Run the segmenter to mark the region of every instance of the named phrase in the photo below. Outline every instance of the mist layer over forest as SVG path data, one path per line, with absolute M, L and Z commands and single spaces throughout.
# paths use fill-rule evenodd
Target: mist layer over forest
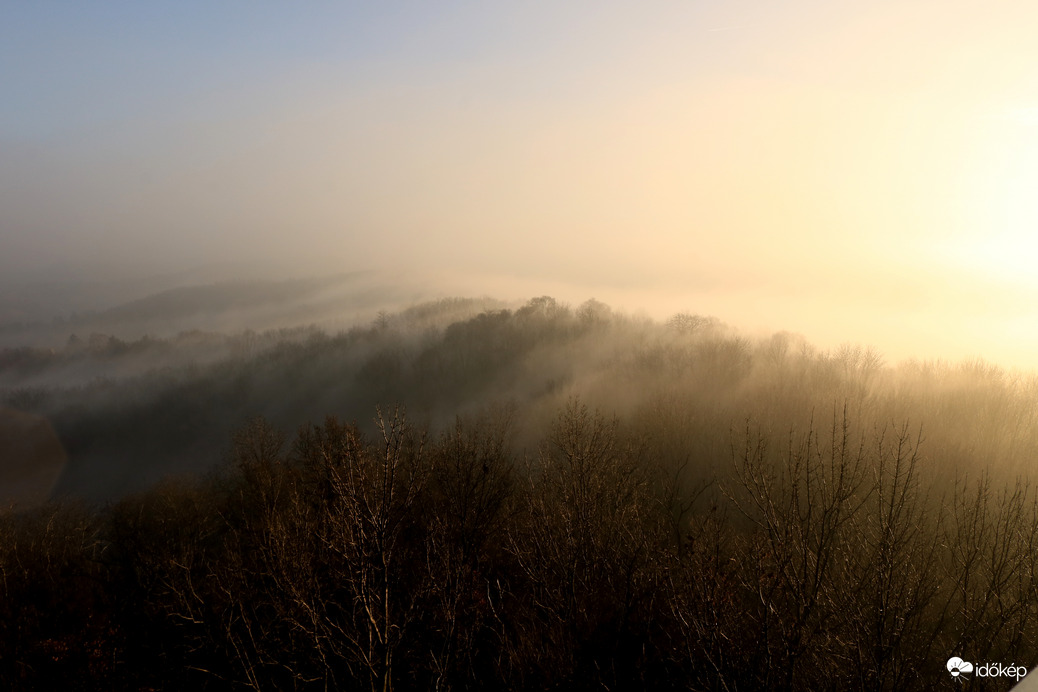
M 978 450 L 985 450 L 984 463 L 1024 471 L 1036 449 L 1033 400 L 1038 388 L 1036 377 L 974 360 L 957 363 L 908 361 L 892 366 L 874 349 L 851 345 L 822 351 L 793 333 L 750 338 L 713 317 L 683 311 L 663 321 L 620 313 L 594 298 L 573 307 L 546 296 L 512 306 L 499 300 L 448 298 L 416 304 L 396 312 L 377 309 L 375 290 L 362 286 L 352 312 L 362 323 L 337 329 L 346 319 L 327 320 L 355 277 L 262 284 L 221 284 L 168 291 L 64 323 L 41 325 L 44 344 L 57 329 L 87 328 L 64 337 L 62 347 L 11 346 L 0 351 L 0 398 L 9 411 L 40 416 L 52 423 L 69 457 L 55 492 L 99 500 L 142 489 L 169 474 L 198 473 L 220 466 L 234 429 L 258 416 L 289 432 L 330 415 L 368 427 L 376 405 L 405 408 L 410 419 L 434 430 L 488 406 L 509 406 L 519 411 L 517 449 L 534 450 L 551 417 L 573 396 L 645 429 L 646 438 L 668 447 L 667 463 L 709 470 L 726 457 L 728 431 L 749 421 L 775 433 L 800 428 L 847 405 L 860 423 L 872 427 L 906 423 L 926 430 L 928 453 L 939 457 L 946 473 L 976 469 Z M 250 318 L 259 323 L 290 319 L 294 313 L 315 317 L 311 324 L 260 330 L 234 328 Z M 224 329 L 177 329 L 194 321 Z M 168 336 L 148 335 L 160 323 Z
M 87 326 L 58 346 L 27 345 L 0 350 L 4 493 L 0 651 L 0 681 L 25 690 L 76 677 L 85 689 L 186 685 L 210 689 L 410 688 L 631 689 L 928 689 L 945 680 L 948 653 L 1029 666 L 1038 642 L 1038 510 L 1033 461 L 1038 453 L 1038 377 L 981 362 L 885 362 L 881 352 L 853 345 L 821 350 L 793 333 L 749 337 L 715 317 L 687 311 L 660 320 L 623 313 L 593 298 L 571 306 L 546 295 L 513 304 L 488 298 L 443 298 L 380 311 L 376 298 L 364 292 L 350 326 L 326 317 L 356 276 L 319 281 L 212 286 L 166 292 L 66 323 L 21 325 L 49 340 L 61 328 Z M 316 321 L 274 328 L 174 329 L 241 310 L 242 319 L 289 320 L 292 307 Z M 168 331 L 152 337 L 145 330 L 163 319 Z

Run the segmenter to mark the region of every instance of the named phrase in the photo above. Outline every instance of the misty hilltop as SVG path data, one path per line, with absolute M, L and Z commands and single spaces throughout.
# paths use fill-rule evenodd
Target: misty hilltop
M 336 331 L 314 324 L 255 331 L 184 330 L 165 337 L 124 338 L 103 331 L 65 337 L 60 348 L 8 347 L 0 351 L 0 399 L 11 409 L 44 417 L 52 423 L 69 457 L 55 491 L 103 498 L 143 488 L 169 474 L 196 473 L 219 467 L 232 431 L 258 415 L 287 430 L 332 416 L 366 425 L 376 405 L 405 407 L 412 419 L 436 429 L 462 415 L 495 405 L 511 405 L 523 412 L 519 440 L 531 445 L 557 408 L 576 395 L 606 411 L 665 429 L 666 455 L 693 455 L 695 469 L 713 468 L 725 455 L 725 432 L 747 420 L 778 430 L 804 425 L 813 417 L 846 405 L 874 426 L 904 419 L 927 428 L 931 451 L 940 450 L 945 468 L 968 468 L 980 441 L 1008 468 L 1027 468 L 1037 448 L 1035 377 L 970 360 L 958 365 L 915 361 L 890 366 L 876 350 L 853 346 L 821 351 L 792 333 L 750 338 L 717 319 L 685 311 L 662 321 L 621 313 L 592 298 L 574 307 L 545 296 L 514 306 L 488 299 L 452 298 L 417 304 L 395 312 L 373 309 L 377 297 L 362 290 L 360 306 L 372 315 L 366 322 Z M 359 279 L 351 276 L 314 281 L 209 286 L 165 292 L 100 313 L 94 325 L 133 324 L 161 316 L 188 319 L 237 314 L 269 316 L 327 311 L 344 292 L 356 291 Z

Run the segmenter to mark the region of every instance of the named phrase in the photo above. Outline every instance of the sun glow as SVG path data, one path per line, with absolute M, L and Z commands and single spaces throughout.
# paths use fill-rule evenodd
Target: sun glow
M 950 243 L 950 259 L 962 268 L 971 269 L 994 280 L 1038 289 L 1038 152 L 1038 108 L 1018 108 L 1008 110 L 994 121 L 984 136 L 981 153 L 967 177 L 970 181 L 966 206 L 968 217 L 964 234 Z

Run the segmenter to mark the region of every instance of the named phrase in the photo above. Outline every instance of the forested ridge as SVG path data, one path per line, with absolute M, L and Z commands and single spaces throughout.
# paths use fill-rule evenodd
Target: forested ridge
M 876 351 L 853 346 L 823 352 L 793 334 L 748 337 L 711 318 L 683 312 L 663 322 L 621 314 L 594 300 L 573 308 L 543 296 L 513 310 L 493 301 L 452 299 L 419 305 L 334 334 L 318 327 L 129 340 L 101 334 L 76 336 L 62 349 L 9 348 L 0 353 L 0 394 L 9 409 L 48 420 L 69 457 L 49 504 L 13 506 L 0 517 L 0 684 L 9 689 L 791 689 L 1008 689 L 1006 679 L 951 679 L 944 665 L 950 656 L 1031 667 L 1038 650 L 1038 504 L 1033 471 L 1038 445 L 1038 379 L 979 362 L 886 364 Z

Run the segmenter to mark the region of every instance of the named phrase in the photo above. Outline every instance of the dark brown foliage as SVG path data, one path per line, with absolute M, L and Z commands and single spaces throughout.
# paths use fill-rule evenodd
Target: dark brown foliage
M 0 684 L 6 689 L 452 689 L 923 690 L 948 682 L 942 663 L 953 653 L 1026 666 L 1038 645 L 1038 506 L 1031 484 L 998 482 L 990 475 L 947 483 L 927 470 L 918 434 L 906 427 L 862 430 L 847 408 L 827 424 L 776 436 L 752 428 L 734 437 L 729 459 L 712 483 L 684 483 L 678 470 L 660 465 L 643 436 L 573 399 L 558 413 L 536 456 L 513 456 L 512 409 L 502 408 L 456 423 L 431 439 L 397 412 L 376 414 L 373 437 L 333 418 L 301 429 L 292 443 L 260 419 L 235 434 L 229 473 L 188 481 L 171 481 L 97 511 L 60 505 L 1 517 L 0 526 Z

